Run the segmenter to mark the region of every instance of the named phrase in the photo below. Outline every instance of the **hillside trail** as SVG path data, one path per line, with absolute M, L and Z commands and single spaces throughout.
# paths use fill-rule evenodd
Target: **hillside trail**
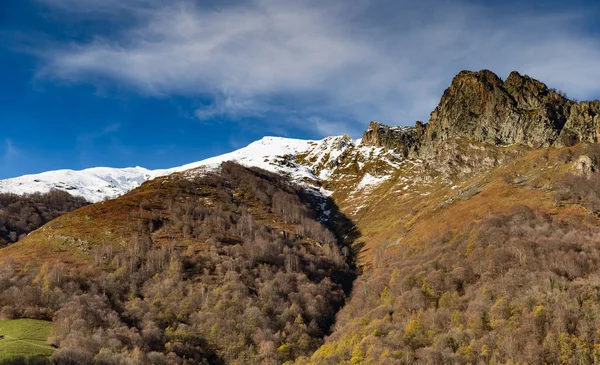
M 50 345 L 46 346 L 33 343 L 25 340 L 19 339 L 16 338 L 8 335 L 4 335 L 4 338 L 6 338 L 14 340 L 14 341 L 26 343 L 26 344 L 42 348 L 47 350 L 48 349 L 52 347 Z

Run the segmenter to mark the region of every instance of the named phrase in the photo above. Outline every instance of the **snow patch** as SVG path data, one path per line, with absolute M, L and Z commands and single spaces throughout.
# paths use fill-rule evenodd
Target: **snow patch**
M 381 184 L 390 178 L 390 176 L 386 176 L 386 175 L 378 177 L 372 175 L 368 173 L 366 173 L 363 177 L 359 184 L 357 186 L 355 190 L 358 191 L 367 189 L 368 190 L 373 188 Z
M 332 156 L 339 156 L 343 137 L 339 137 L 329 137 L 320 141 L 303 140 L 278 137 L 265 137 L 238 150 L 211 158 L 169 169 L 149 170 L 142 167 L 126 168 L 113 168 L 101 167 L 82 170 L 58 170 L 0 180 L 0 192 L 4 193 L 27 194 L 38 192 L 45 193 L 53 189 L 63 190 L 75 196 L 80 196 L 91 202 L 96 202 L 120 196 L 138 187 L 144 182 L 160 176 L 165 176 L 177 172 L 189 171 L 189 177 L 217 170 L 223 161 L 234 161 L 248 167 L 256 167 L 289 177 L 293 181 L 303 185 L 314 187 L 319 186 L 319 178 L 315 175 L 311 166 L 301 165 L 295 162 L 296 155 L 305 154 L 311 151 L 318 150 L 317 154 L 322 157 L 327 153 Z M 326 196 L 332 195 L 329 191 L 319 188 L 317 193 Z

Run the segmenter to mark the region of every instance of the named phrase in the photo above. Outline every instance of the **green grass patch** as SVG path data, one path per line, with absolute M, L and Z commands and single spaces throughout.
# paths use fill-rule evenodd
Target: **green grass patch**
M 23 357 L 28 358 L 38 356 L 48 357 L 53 353 L 54 348 L 47 344 L 47 340 L 50 335 L 52 327 L 52 322 L 39 320 L 25 319 L 19 319 L 15 320 L 0 320 L 0 361 L 5 361 L 17 357 Z

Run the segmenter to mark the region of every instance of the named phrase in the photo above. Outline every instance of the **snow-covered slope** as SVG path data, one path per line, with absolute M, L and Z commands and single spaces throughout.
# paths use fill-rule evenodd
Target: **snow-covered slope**
M 91 202 L 96 202 L 122 195 L 140 185 L 147 180 L 177 172 L 189 171 L 202 171 L 208 169 L 216 169 L 223 161 L 235 161 L 247 166 L 257 167 L 287 176 L 293 181 L 317 187 L 333 178 L 340 169 L 350 160 L 361 165 L 366 161 L 379 158 L 389 167 L 396 167 L 400 158 L 391 151 L 384 151 L 380 148 L 360 145 L 360 140 L 353 140 L 346 136 L 339 136 L 316 140 L 304 140 L 275 137 L 265 137 L 243 148 L 229 153 L 170 169 L 149 170 L 142 167 L 128 168 L 92 168 L 78 171 L 70 170 L 60 170 L 0 180 L 0 192 L 22 194 L 38 192 L 47 192 L 53 189 L 64 190 L 76 196 L 80 196 Z M 385 180 L 385 176 L 378 176 L 363 181 L 361 188 L 367 188 L 369 184 L 377 184 Z
M 25 194 L 40 192 L 44 193 L 54 189 L 64 190 L 76 196 L 80 196 L 91 202 L 97 202 L 109 198 L 120 196 L 137 187 L 152 176 L 151 171 L 141 167 L 129 168 L 118 168 L 98 167 L 78 171 L 70 170 L 62 170 L 50 171 L 38 174 L 33 174 L 4 180 L 0 180 L 0 192 L 6 193 Z
M 212 169 L 216 169 L 222 162 L 229 161 L 235 161 L 246 166 L 258 167 L 272 172 L 284 174 L 295 180 L 311 179 L 316 181 L 317 179 L 312 173 L 309 168 L 295 164 L 286 165 L 285 161 L 293 160 L 296 155 L 305 153 L 310 150 L 312 146 L 323 141 L 302 140 L 278 137 L 265 137 L 252 143 L 245 147 L 235 151 L 196 162 L 173 168 L 164 170 L 156 170 L 153 172 L 154 176 L 161 176 L 168 175 L 175 172 L 180 172 L 195 169 L 202 167 Z M 331 138 L 340 138 L 338 137 L 328 137 Z

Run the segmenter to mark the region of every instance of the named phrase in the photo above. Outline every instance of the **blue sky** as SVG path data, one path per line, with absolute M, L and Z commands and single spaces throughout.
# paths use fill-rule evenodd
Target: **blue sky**
M 164 168 L 184 164 L 239 148 L 267 134 L 309 139 L 346 133 L 358 138 L 371 119 L 394 125 L 411 125 L 416 120 L 426 120 L 454 75 L 462 69 L 490 69 L 504 77 L 514 69 L 539 79 L 577 99 L 600 98 L 600 8 L 596 1 L 492 1 L 442 0 L 428 1 L 386 0 L 322 1 L 252 0 L 248 1 L 106 0 L 3 0 L 0 9 L 0 178 L 63 168 L 79 169 L 96 166 Z

